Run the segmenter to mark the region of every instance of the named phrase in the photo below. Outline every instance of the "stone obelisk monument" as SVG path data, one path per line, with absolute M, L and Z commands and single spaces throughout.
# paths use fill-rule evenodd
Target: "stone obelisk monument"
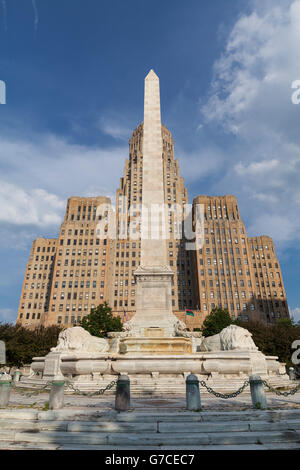
M 135 336 L 154 336 L 169 337 L 174 336 L 174 325 L 178 319 L 172 314 L 172 305 L 171 288 L 173 273 L 168 263 L 166 238 L 168 235 L 167 231 L 165 202 L 164 196 L 163 159 L 163 148 L 161 122 L 159 78 L 152 69 L 145 79 L 144 105 L 143 142 L 143 178 L 141 228 L 141 264 L 135 273 L 137 287 L 136 296 L 136 314 L 131 321 Z

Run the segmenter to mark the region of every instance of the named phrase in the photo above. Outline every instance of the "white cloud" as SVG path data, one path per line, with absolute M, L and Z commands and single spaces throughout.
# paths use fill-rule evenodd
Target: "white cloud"
M 179 165 L 182 175 L 185 179 L 185 185 L 188 182 L 200 181 L 204 178 L 222 169 L 224 165 L 224 154 L 221 150 L 216 147 L 211 146 L 202 148 L 197 152 L 195 151 L 191 152 L 187 152 L 179 148 L 177 149 L 176 153 L 176 157 L 179 161 Z
M 28 234 L 33 235 L 32 227 L 35 226 L 35 236 L 43 236 L 47 226 L 51 227 L 56 236 L 64 214 L 67 198 L 73 196 L 105 195 L 114 198 L 115 194 L 128 152 L 127 147 L 112 147 L 107 149 L 73 144 L 63 139 L 53 135 L 33 135 L 26 138 L 19 139 L 15 137 L 0 136 L 0 166 L 1 170 L 0 187 L 0 221 L 2 225 L 0 232 L 0 239 L 6 246 L 10 246 L 10 240 L 14 238 L 15 245 L 19 248 L 23 246 Z
M 0 221 L 17 225 L 37 225 L 44 226 L 58 224 L 61 222 L 63 211 L 65 206 L 65 202 L 55 195 L 49 193 L 43 189 L 34 189 L 26 191 L 11 183 L 8 183 L 0 180 Z
M 234 136 L 227 152 L 228 168 L 216 183 L 218 192 L 233 193 L 238 196 L 240 204 L 246 208 L 251 231 L 255 230 L 271 236 L 280 244 L 293 244 L 300 239 L 300 221 L 296 214 L 300 214 L 300 135 L 299 131 L 300 105 L 293 105 L 291 101 L 292 91 L 292 82 L 300 78 L 300 4 L 300 0 L 249 0 L 250 13 L 241 15 L 236 22 L 230 33 L 221 56 L 214 65 L 214 76 L 211 84 L 209 97 L 201 109 L 204 126 L 218 125 L 219 133 L 223 132 Z
M 296 323 L 299 322 L 300 322 L 300 308 L 298 307 L 297 307 L 293 309 L 290 309 L 290 316 L 293 318 Z
M 278 242 L 286 243 L 292 239 L 296 238 L 298 236 L 297 232 L 299 225 L 298 223 L 295 225 L 294 221 L 288 216 L 274 214 L 267 214 L 257 215 L 254 219 L 252 223 L 248 226 L 247 231 L 249 236 L 262 235 L 268 235 L 272 234 L 274 239 Z
M 266 173 L 274 168 L 278 167 L 279 161 L 277 160 L 266 160 L 264 161 L 258 162 L 254 162 L 248 165 L 248 166 L 241 164 L 243 163 L 238 163 L 234 168 L 237 173 L 242 176 L 246 175 L 254 175 L 255 177 L 260 174 L 265 175 Z
M 104 116 L 106 117 L 101 117 L 99 121 L 99 127 L 101 131 L 105 134 L 110 136 L 117 140 L 124 140 L 128 141 L 131 135 L 132 131 L 127 125 L 120 120 L 120 118 L 112 117 Z
M 17 185 L 24 189 L 41 188 L 52 194 L 67 197 L 71 195 L 81 195 L 87 187 L 92 185 L 98 188 L 99 194 L 105 193 L 113 188 L 113 193 L 119 182 L 120 175 L 123 171 L 125 158 L 129 155 L 127 146 L 106 148 L 92 147 L 70 143 L 64 139 L 51 134 L 49 135 L 31 135 L 27 140 L 14 138 L 0 137 L 0 164 L 6 181 Z
M 8 308 L 3 308 L 1 309 L 0 310 L 0 323 L 15 323 L 17 315 L 15 310 Z

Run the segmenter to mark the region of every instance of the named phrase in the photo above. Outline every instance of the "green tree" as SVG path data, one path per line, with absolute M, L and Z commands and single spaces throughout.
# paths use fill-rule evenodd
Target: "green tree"
M 241 322 L 237 322 L 238 325 L 248 330 L 252 335 L 253 340 L 256 345 L 263 354 L 273 356 L 278 356 L 279 361 L 286 363 L 287 366 L 296 366 L 291 362 L 291 358 L 294 351 L 291 347 L 294 340 L 300 339 L 300 326 L 287 319 L 283 319 L 272 325 L 257 321 Z
M 203 336 L 208 337 L 220 333 L 220 331 L 228 326 L 233 323 L 233 321 L 227 309 L 223 309 L 216 307 L 211 312 L 204 321 L 201 329 Z
M 122 331 L 122 322 L 120 318 L 112 316 L 112 311 L 106 302 L 103 304 L 98 305 L 98 307 L 91 309 L 91 313 L 83 318 L 80 324 L 83 328 L 87 330 L 91 335 L 99 337 L 106 337 L 108 332 L 118 331 Z
M 56 346 L 58 337 L 61 330 L 60 326 L 40 327 L 33 329 L 25 328 L 19 325 L 14 325 L 7 323 L 5 324 L 0 324 L 0 340 L 5 341 L 6 351 L 6 365 L 11 366 L 20 366 L 31 363 L 33 357 L 40 356 L 44 356 L 49 353 L 52 347 Z

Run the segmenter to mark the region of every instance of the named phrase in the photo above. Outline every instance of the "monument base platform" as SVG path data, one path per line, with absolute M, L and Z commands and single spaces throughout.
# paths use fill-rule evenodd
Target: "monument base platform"
M 37 374 L 28 378 L 22 377 L 20 383 L 21 387 L 38 387 L 55 378 L 62 376 L 73 383 L 75 387 L 83 391 L 96 391 L 103 388 L 120 374 L 126 374 L 130 377 L 132 392 L 137 395 L 143 395 L 178 394 L 185 393 L 185 379 L 190 373 L 194 373 L 200 380 L 206 380 L 218 391 L 233 390 L 243 383 L 250 375 L 257 374 L 274 386 L 294 386 L 285 372 L 284 364 L 278 362 L 277 357 L 264 355 L 258 351 L 219 351 L 177 355 L 165 354 L 116 354 L 106 353 L 100 354 L 51 352 L 46 357 L 34 358 L 31 368 Z

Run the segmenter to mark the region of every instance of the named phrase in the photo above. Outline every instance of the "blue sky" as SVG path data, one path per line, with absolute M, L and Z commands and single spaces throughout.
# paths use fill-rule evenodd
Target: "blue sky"
M 132 131 L 143 119 L 143 80 L 152 67 L 160 77 L 163 121 L 172 132 L 175 142 L 175 152 L 188 188 L 190 201 L 198 194 L 218 195 L 234 194 L 238 197 L 240 208 L 249 236 L 265 234 L 273 237 L 282 269 L 290 307 L 296 319 L 300 319 L 299 275 L 300 203 L 300 137 L 299 130 L 300 106 L 291 103 L 292 81 L 300 79 L 300 0 L 190 0 L 186 2 L 178 0 L 23 0 L 0 0 L 0 80 L 6 81 L 7 103 L 0 108 L 0 321 L 15 321 L 24 272 L 32 240 L 39 236 L 57 237 L 67 198 L 73 195 L 105 194 L 113 198 L 128 154 L 128 140 Z

